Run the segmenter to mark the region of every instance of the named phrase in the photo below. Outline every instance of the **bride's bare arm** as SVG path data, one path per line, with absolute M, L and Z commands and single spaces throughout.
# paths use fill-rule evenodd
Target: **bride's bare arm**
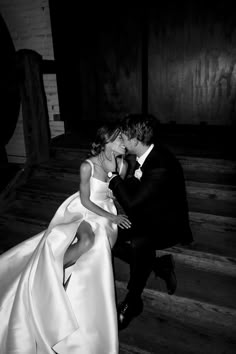
M 87 162 L 83 162 L 80 167 L 80 196 L 82 205 L 87 209 L 95 213 L 100 216 L 108 218 L 111 222 L 116 223 L 119 227 L 124 228 L 128 228 L 132 225 L 131 224 L 126 215 L 115 215 L 111 213 L 108 212 L 91 201 L 90 196 L 90 185 L 91 171 L 91 167 L 89 163 Z

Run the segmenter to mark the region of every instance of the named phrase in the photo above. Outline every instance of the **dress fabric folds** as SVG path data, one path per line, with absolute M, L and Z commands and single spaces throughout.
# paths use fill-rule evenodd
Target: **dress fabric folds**
M 77 192 L 64 201 L 58 209 L 49 225 L 48 229 L 21 243 L 0 256 L 0 354 L 50 354 L 55 353 L 62 354 L 118 354 L 118 337 L 114 282 L 111 254 L 111 250 L 117 238 L 117 225 L 113 224 L 106 218 L 97 215 L 83 207 L 80 200 L 80 194 Z M 80 257 L 74 265 L 63 272 L 63 260 L 64 254 L 69 245 L 74 241 L 77 229 L 83 220 L 87 221 L 91 226 L 95 236 L 94 244 L 91 249 Z M 90 180 L 91 200 L 98 205 L 113 214 L 117 213 L 113 200 L 109 195 L 108 183 L 95 179 L 92 174 Z M 66 291 L 63 286 L 63 281 L 70 276 Z

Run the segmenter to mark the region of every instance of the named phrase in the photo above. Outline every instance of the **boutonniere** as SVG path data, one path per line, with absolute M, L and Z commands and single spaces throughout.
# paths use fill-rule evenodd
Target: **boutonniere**
M 134 176 L 138 179 L 140 180 L 142 176 L 142 172 L 140 168 L 136 170 L 135 171 Z

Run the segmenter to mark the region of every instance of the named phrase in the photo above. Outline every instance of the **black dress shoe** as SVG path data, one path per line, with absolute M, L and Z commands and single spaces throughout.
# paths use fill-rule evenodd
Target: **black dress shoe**
M 176 291 L 177 285 L 177 281 L 174 269 L 175 267 L 174 260 L 172 255 L 164 255 L 164 256 L 156 258 L 155 260 L 154 269 L 153 269 L 156 276 L 157 278 L 157 276 L 163 279 L 166 283 L 167 290 L 168 294 L 172 295 Z
M 143 303 L 141 299 L 142 298 L 139 298 L 134 301 L 128 300 L 130 301 L 125 300 L 118 305 L 118 329 L 121 330 L 122 330 L 127 327 L 133 318 L 138 316 L 143 310 Z

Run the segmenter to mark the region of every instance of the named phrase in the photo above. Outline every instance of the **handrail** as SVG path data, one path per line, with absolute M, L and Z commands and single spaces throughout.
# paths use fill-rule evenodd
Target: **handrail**
M 22 182 L 27 178 L 29 174 L 32 169 L 32 166 L 27 163 L 26 163 L 23 168 L 20 169 L 10 181 L 6 186 L 0 193 L 0 212 L 6 207 L 6 203 L 10 200 L 12 192 L 15 190 L 20 183 L 22 180 Z

